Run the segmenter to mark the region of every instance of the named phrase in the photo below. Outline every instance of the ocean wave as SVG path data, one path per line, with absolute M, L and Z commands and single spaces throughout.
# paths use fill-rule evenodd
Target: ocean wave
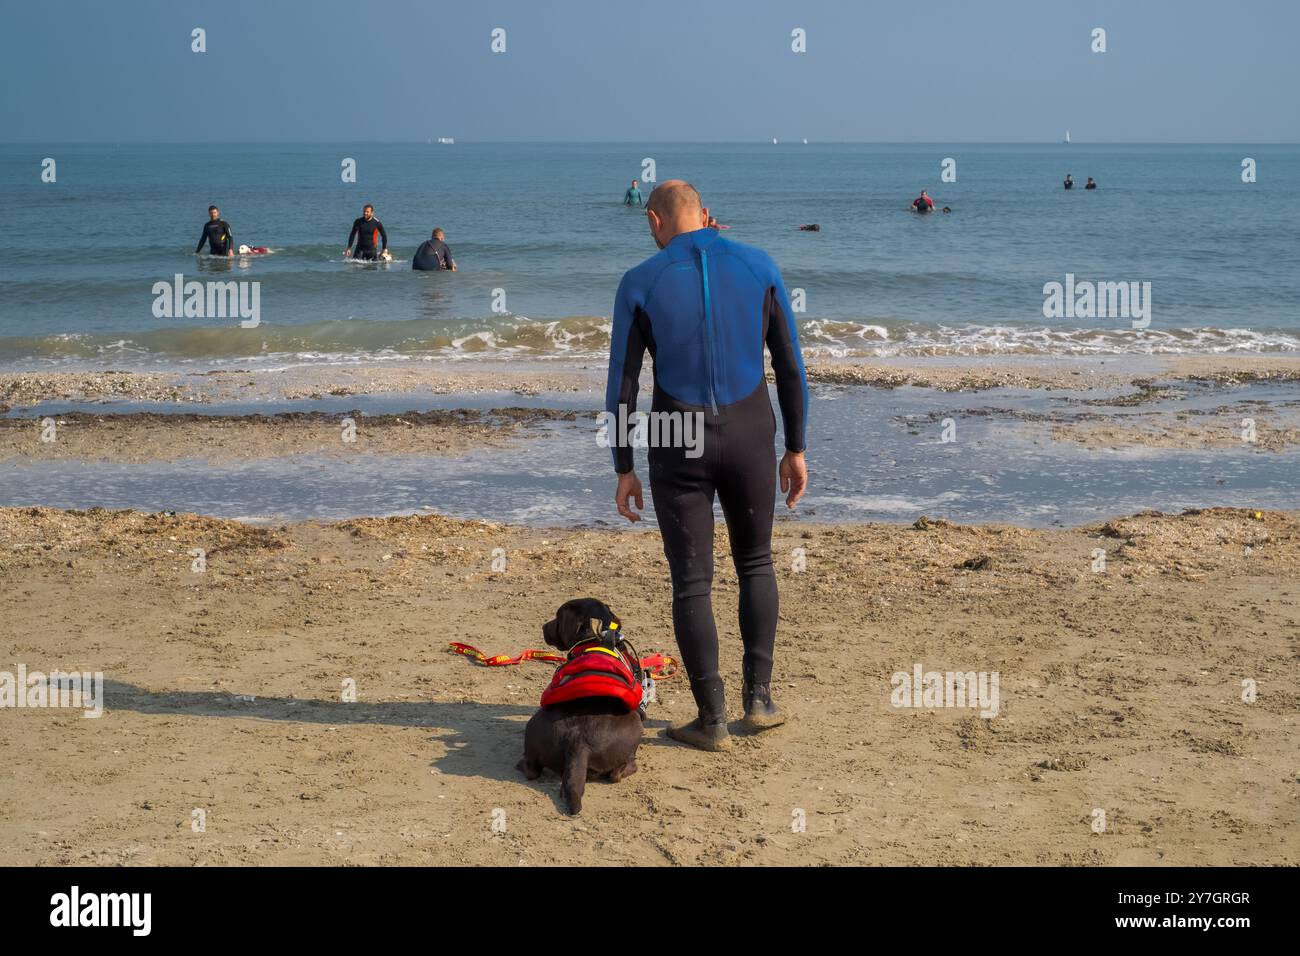
M 608 354 L 612 322 L 604 316 L 582 316 L 546 319 L 508 315 L 456 321 L 425 319 L 393 321 L 335 320 L 294 325 L 280 325 L 160 328 L 138 333 L 80 333 L 0 338 L 0 362 L 12 367 L 26 363 L 93 362 L 131 363 L 386 360 L 420 358 L 604 359 Z M 1041 355 L 1049 356 L 1210 354 L 1300 352 L 1300 333 L 1283 330 L 1203 327 L 1141 330 L 999 325 L 925 325 L 914 323 L 809 319 L 799 322 L 802 347 L 807 359 L 864 357 Z

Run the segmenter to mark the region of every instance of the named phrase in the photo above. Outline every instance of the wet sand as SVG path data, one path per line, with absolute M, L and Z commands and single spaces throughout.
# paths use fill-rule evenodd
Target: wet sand
M 415 411 L 384 415 L 365 415 L 361 413 L 288 412 L 271 415 L 208 415 L 144 412 L 115 415 L 75 413 L 30 419 L 0 419 L 0 462 L 67 460 L 132 464 L 186 460 L 212 463 L 309 455 L 343 458 L 379 455 L 451 455 L 482 447 L 499 447 L 541 422 L 577 420 L 577 412 L 535 408 L 502 408 L 486 410 L 466 409 Z
M 89 401 L 131 400 L 190 403 L 319 398 L 327 396 L 397 393 L 468 394 L 504 391 L 525 395 L 553 392 L 586 393 L 604 398 L 605 366 L 604 360 L 554 362 L 485 359 L 459 362 L 437 361 L 294 366 L 281 369 L 258 368 L 213 370 L 204 372 L 70 371 L 0 373 L 0 411 L 50 400 Z M 809 359 L 808 374 L 810 382 L 892 388 L 907 385 L 950 391 L 977 391 L 999 387 L 1072 390 L 1113 389 L 1152 379 L 1215 382 L 1221 384 L 1300 380 L 1300 356 L 1278 355 L 1051 358 L 1032 356 L 1008 356 L 995 359 L 952 357 L 868 361 Z

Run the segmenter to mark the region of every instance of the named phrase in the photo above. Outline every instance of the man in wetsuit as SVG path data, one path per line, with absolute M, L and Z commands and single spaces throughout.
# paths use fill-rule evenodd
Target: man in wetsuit
M 644 206 L 641 192 L 640 194 L 638 181 L 634 179 L 629 188 L 625 193 L 624 204 L 629 205 Z
M 1097 188 L 1097 184 L 1092 177 L 1088 177 L 1085 186 L 1085 190 L 1093 190 Z
M 616 295 L 605 411 L 630 417 L 635 410 L 643 355 L 648 349 L 654 362 L 653 420 L 676 415 L 685 436 L 686 415 L 701 427 L 693 441 L 651 443 L 648 459 L 652 499 L 671 573 L 673 628 L 698 709 L 698 719 L 669 728 L 669 737 L 712 752 L 729 747 L 724 690 L 711 602 L 715 494 L 721 502 L 740 585 L 739 624 L 743 645 L 742 724 L 750 732 L 776 726 L 785 720 L 772 702 L 770 687 L 779 604 L 770 542 L 778 471 L 774 448 L 775 425 L 765 377 L 764 348 L 770 353 L 783 424 L 785 453 L 779 465 L 780 487 L 792 509 L 808 484 L 804 452 L 808 394 L 794 318 L 780 272 L 767 252 L 723 238 L 707 225 L 709 217 L 695 188 L 676 179 L 656 186 L 645 209 L 650 231 L 661 251 L 625 274 Z M 617 434 L 611 442 L 618 480 L 615 501 L 619 513 L 635 523 L 643 506 L 643 489 L 634 469 L 633 435 Z
M 344 256 L 356 259 L 373 260 L 388 252 L 386 232 L 382 224 L 374 218 L 372 205 L 367 204 L 363 209 L 363 216 L 354 221 L 348 241 L 348 247 L 344 252 Z
M 912 204 L 915 211 L 922 214 L 932 212 L 934 208 L 934 203 L 931 197 L 929 197 L 927 191 L 922 190 L 920 195 Z
M 1072 190 L 1074 183 L 1071 174 L 1067 173 L 1063 185 L 1065 190 Z
M 203 225 L 199 242 L 195 250 L 195 255 L 201 251 L 205 243 L 208 244 L 210 255 L 219 256 L 233 257 L 235 248 L 232 233 L 228 223 L 221 219 L 218 207 L 209 206 L 209 221 Z
M 418 271 L 458 271 L 450 249 L 445 242 L 445 234 L 441 228 L 435 228 L 432 232 L 432 238 L 424 242 L 417 250 L 412 261 L 412 269 Z

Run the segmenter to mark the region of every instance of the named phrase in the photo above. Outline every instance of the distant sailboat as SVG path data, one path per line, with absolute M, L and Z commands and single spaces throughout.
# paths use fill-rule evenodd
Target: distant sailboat
M 772 141 L 773 146 L 778 144 L 778 139 L 774 137 Z
M 802 141 L 804 145 L 807 145 L 808 144 L 808 140 L 805 136 Z
M 454 144 L 455 142 L 454 138 L 450 137 L 439 137 L 438 142 L 439 144 L 448 145 Z
M 1071 144 L 1070 132 L 1068 128 L 1065 133 L 1064 144 Z

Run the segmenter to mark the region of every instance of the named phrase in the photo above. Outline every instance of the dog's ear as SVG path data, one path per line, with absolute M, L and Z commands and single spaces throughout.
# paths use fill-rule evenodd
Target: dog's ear
M 608 626 L 617 632 L 622 623 L 607 605 L 599 600 L 589 598 L 583 600 L 590 630 L 590 637 L 599 638 Z

